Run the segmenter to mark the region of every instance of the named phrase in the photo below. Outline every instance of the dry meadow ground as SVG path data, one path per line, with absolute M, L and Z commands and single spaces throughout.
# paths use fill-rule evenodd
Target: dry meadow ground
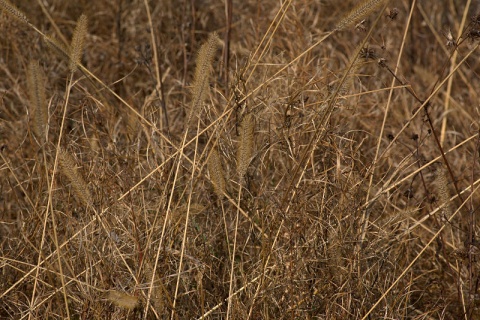
M 476 237 L 480 200 L 480 97 L 480 6 L 477 1 L 354 0 L 103 0 L 10 0 L 0 1 L 0 319 L 478 319 L 480 315 L 480 240 Z

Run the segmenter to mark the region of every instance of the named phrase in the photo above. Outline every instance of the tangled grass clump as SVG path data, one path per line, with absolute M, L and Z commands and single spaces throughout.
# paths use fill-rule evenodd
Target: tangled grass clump
M 0 41 L 0 176 L 0 318 L 29 319 L 409 319 L 477 319 L 480 315 L 477 222 L 480 145 L 478 111 L 480 18 L 468 2 L 436 1 L 428 5 L 417 1 L 259 1 L 255 2 L 175 1 L 35 1 L 27 6 L 0 0 L 2 13 Z

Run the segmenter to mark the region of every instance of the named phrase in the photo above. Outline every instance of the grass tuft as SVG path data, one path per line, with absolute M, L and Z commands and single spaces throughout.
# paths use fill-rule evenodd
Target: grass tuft
M 18 8 L 7 1 L 0 1 L 0 87 L 0 239 L 0 319 L 437 319 L 480 319 L 479 255 L 480 215 L 480 145 L 478 111 L 480 76 L 480 17 L 472 15 L 472 1 L 322 1 L 314 0 L 210 1 L 85 1 L 16 1 Z

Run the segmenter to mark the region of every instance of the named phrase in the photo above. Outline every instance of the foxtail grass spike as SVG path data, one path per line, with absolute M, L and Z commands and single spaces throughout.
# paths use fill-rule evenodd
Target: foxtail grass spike
M 451 195 L 448 184 L 447 169 L 442 166 L 441 168 L 437 169 L 435 183 L 439 200 L 442 206 L 442 218 L 449 218 L 453 213 L 450 203 Z
M 69 68 L 72 73 L 76 71 L 78 66 L 81 62 L 82 53 L 84 48 L 85 38 L 87 34 L 87 26 L 88 20 L 86 15 L 82 14 L 78 20 L 76 27 L 74 31 L 70 47 L 70 59 Z
M 28 20 L 25 14 L 15 6 L 8 1 L 6 0 L 0 0 L 0 8 L 2 8 L 6 13 L 22 22 L 28 23 Z
M 343 18 L 336 24 L 335 30 L 339 31 L 350 27 L 364 19 L 374 11 L 381 7 L 387 0 L 367 0 L 363 1 L 359 4 L 353 9 Z
M 33 129 L 37 139 L 42 145 L 46 140 L 46 136 L 48 120 L 48 109 L 45 91 L 45 77 L 37 61 L 33 61 L 28 65 L 27 82 L 28 90 L 32 109 L 33 119 Z
M 71 155 L 67 152 L 65 150 L 61 149 L 59 153 L 59 160 L 60 170 L 70 181 L 75 195 L 81 203 L 88 207 L 93 203 L 92 197 L 87 184 L 82 176 L 78 170 L 75 162 Z
M 254 139 L 254 117 L 252 113 L 246 113 L 243 118 L 241 124 L 240 138 L 237 153 L 237 172 L 240 178 L 244 178 L 243 177 L 247 171 L 253 153 Z
M 192 101 L 187 119 L 187 124 L 190 122 L 194 114 L 198 113 L 203 103 L 207 96 L 209 88 L 209 81 L 215 52 L 220 42 L 217 32 L 209 35 L 209 36 L 207 41 L 201 47 L 198 53 L 196 61 L 196 67 L 191 91 L 192 97 Z
M 207 164 L 211 180 L 214 187 L 215 192 L 221 200 L 224 196 L 226 185 L 224 172 L 223 170 L 220 156 L 215 146 L 212 150 Z

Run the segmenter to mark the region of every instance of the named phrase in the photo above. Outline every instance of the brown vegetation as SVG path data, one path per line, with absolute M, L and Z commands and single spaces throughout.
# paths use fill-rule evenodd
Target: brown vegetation
M 0 0 L 0 191 L 0 318 L 11 319 L 475 319 L 480 318 L 478 212 L 480 201 L 479 74 L 480 12 L 467 1 L 442 0 L 429 2 L 400 0 L 340 1 L 231 1 L 54 0 L 25 2 Z

